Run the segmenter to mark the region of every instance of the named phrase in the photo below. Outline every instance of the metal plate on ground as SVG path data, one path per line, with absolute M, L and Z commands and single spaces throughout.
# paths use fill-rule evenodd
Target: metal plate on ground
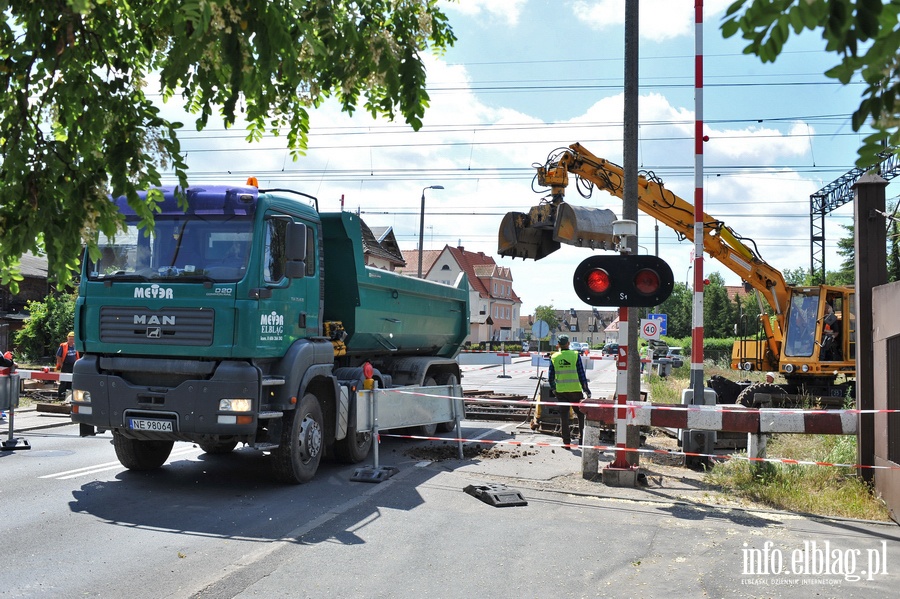
M 468 494 L 479 499 L 488 504 L 497 507 L 524 506 L 529 505 L 520 492 L 509 488 L 501 484 L 487 484 L 483 485 L 469 485 L 463 489 Z

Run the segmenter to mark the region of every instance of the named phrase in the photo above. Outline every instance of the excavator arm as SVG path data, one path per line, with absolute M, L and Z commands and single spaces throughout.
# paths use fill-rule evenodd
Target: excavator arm
M 790 290 L 780 271 L 769 265 L 728 226 L 704 213 L 703 218 L 703 246 L 705 252 L 728 268 L 760 292 L 776 313 L 778 322 L 777 330 L 766 327 L 770 341 L 781 340 L 786 309 L 790 300 Z M 588 190 L 595 188 L 602 189 L 619 198 L 623 197 L 624 173 L 622 167 L 594 155 L 577 143 L 555 156 L 545 165 L 537 168 L 537 184 L 550 188 L 555 201 L 562 201 L 570 173 L 580 178 L 579 185 L 586 185 Z M 659 179 L 642 175 L 638 179 L 639 209 L 668 226 L 682 238 L 694 241 L 694 206 L 665 188 Z M 772 350 L 778 355 L 777 347 L 772 346 Z

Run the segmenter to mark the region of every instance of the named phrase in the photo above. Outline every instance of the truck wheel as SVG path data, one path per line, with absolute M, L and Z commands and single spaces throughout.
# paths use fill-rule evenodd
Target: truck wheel
M 349 420 L 347 434 L 345 438 L 334 442 L 334 453 L 337 459 L 341 462 L 350 464 L 362 462 L 368 455 L 371 449 L 372 441 L 372 436 L 371 432 L 361 433 L 356 431 L 356 412 L 359 404 L 355 404 L 349 415 Z
M 412 435 L 431 437 L 435 435 L 438 426 L 435 422 L 430 424 L 413 427 Z M 423 386 L 436 386 L 437 384 L 436 380 L 432 377 L 428 377 L 423 382 Z M 423 401 L 428 401 L 430 398 L 423 398 Z
M 766 393 L 774 396 L 781 395 L 787 395 L 783 388 L 775 384 L 762 382 L 750 385 L 740 392 L 736 402 L 748 408 L 753 408 L 754 395 L 757 393 Z M 774 407 L 779 407 L 784 401 L 778 401 L 773 399 Z
M 162 466 L 168 458 L 174 445 L 174 441 L 161 441 L 139 440 L 126 437 L 117 431 L 113 431 L 113 443 L 117 457 L 121 464 L 130 470 L 140 471 L 153 470 Z
M 436 428 L 437 432 L 445 433 L 454 431 L 456 427 L 456 421 L 449 421 L 447 422 L 439 423 Z M 440 385 L 458 385 L 458 379 L 455 374 L 450 374 L 443 376 L 439 382 Z
M 306 393 L 295 410 L 285 413 L 281 437 L 279 445 L 272 454 L 274 476 L 280 483 L 297 484 L 311 480 L 316 472 L 324 450 L 324 428 L 322 411 L 316 396 Z
M 221 455 L 231 453 L 235 448 L 238 442 L 234 441 L 223 441 L 219 442 L 198 442 L 198 445 L 204 453 L 212 455 Z

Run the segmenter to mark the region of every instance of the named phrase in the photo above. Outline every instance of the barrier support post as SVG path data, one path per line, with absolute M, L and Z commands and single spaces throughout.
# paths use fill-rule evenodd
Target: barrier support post
M 0 444 L 0 450 L 4 451 L 25 450 L 31 449 L 30 445 L 26 439 L 19 437 L 14 437 L 14 431 L 15 409 L 19 403 L 19 394 L 20 376 L 14 373 L 0 375 L 0 409 L 8 410 L 8 434 L 7 439 Z
M 619 344 L 617 360 L 616 397 L 618 406 L 615 411 L 616 433 L 616 449 L 614 461 L 603 469 L 602 476 L 602 482 L 609 486 L 636 486 L 638 469 L 637 464 L 632 465 L 627 457 L 628 437 L 627 412 L 627 369 L 629 348 L 628 343 L 628 307 L 619 307 L 619 329 L 618 336 Z

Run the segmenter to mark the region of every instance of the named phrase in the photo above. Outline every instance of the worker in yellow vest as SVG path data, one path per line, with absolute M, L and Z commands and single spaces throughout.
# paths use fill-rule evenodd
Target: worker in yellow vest
M 591 394 L 583 366 L 578 352 L 569 349 L 569 337 L 564 334 L 558 337 L 559 350 L 551 355 L 549 371 L 549 383 L 551 394 L 555 396 L 558 402 L 576 404 L 580 403 L 584 397 L 591 398 Z M 568 449 L 576 449 L 578 445 L 573 446 L 571 442 L 569 406 L 558 406 L 560 418 L 562 438 Z M 571 405 L 579 420 L 579 430 L 583 435 L 584 425 L 584 415 L 576 406 Z

